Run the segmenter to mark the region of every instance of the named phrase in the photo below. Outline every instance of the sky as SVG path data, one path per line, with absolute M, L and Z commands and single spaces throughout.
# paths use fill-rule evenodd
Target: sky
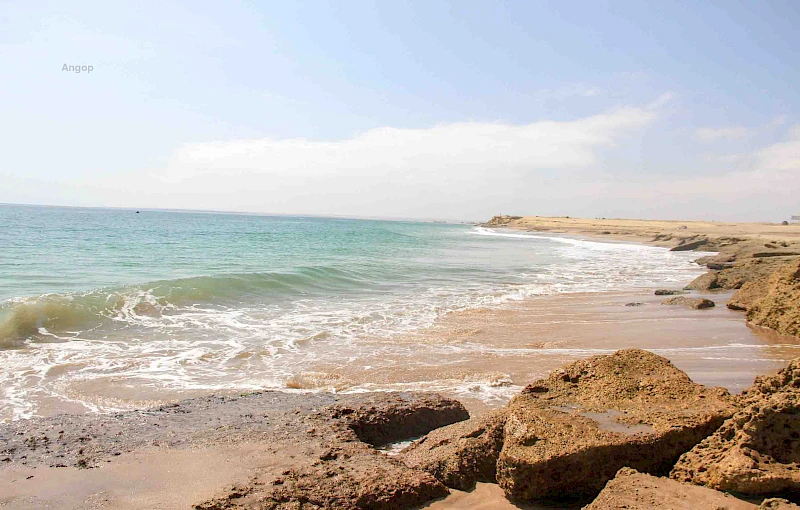
M 730 221 L 780 221 L 800 212 L 800 8 L 797 1 L 642 2 L 638 1 L 437 1 L 159 2 L 0 1 L 0 203 L 218 210 L 271 213 L 466 220 L 484 220 L 496 214 L 695 219 Z

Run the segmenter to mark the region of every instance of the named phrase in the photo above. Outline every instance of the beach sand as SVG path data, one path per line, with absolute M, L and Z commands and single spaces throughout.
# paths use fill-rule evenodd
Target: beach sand
M 682 237 L 702 236 L 713 237 L 729 237 L 748 238 L 773 241 L 778 240 L 790 242 L 800 242 L 800 222 L 783 225 L 775 223 L 757 223 L 735 222 L 662 220 L 614 219 L 598 218 L 592 219 L 563 217 L 513 216 L 496 225 L 519 230 L 573 234 L 619 241 L 647 243 L 664 246 L 674 246 L 674 241 L 653 242 L 653 238 L 659 234 L 672 234 Z
M 717 307 L 701 310 L 660 304 L 666 298 L 653 295 L 654 288 L 637 291 L 538 296 L 497 308 L 450 313 L 428 329 L 393 338 L 385 356 L 366 365 L 343 360 L 340 364 L 320 363 L 313 367 L 316 379 L 335 381 L 342 390 L 394 389 L 436 391 L 462 401 L 473 416 L 503 405 L 524 386 L 577 359 L 633 347 L 650 350 L 667 358 L 697 382 L 738 392 L 750 385 L 756 375 L 773 373 L 800 354 L 800 340 L 746 326 L 743 314 L 724 307 L 732 291 L 689 294 L 714 300 Z M 27 508 L 187 508 L 238 484 L 282 473 L 297 462 L 293 443 L 284 450 L 278 439 L 268 445 L 255 441 L 232 443 L 221 440 L 180 449 L 155 445 L 122 453 L 94 469 L 14 466 L 0 467 L 0 506 Z M 507 501 L 497 484 L 480 484 L 471 492 L 458 491 L 425 507 L 433 509 L 492 508 L 548 508 L 517 506 Z M 652 235 L 650 229 L 684 222 L 616 222 L 619 234 L 602 234 L 596 230 L 613 228 L 608 224 L 577 219 L 565 232 L 603 236 L 616 240 L 641 242 Z M 515 228 L 564 228 L 559 219 L 549 219 L 547 223 L 526 223 Z M 765 226 L 757 235 L 771 235 L 773 229 L 785 228 L 784 234 L 800 236 L 800 227 Z M 702 223 L 702 228 L 726 230 L 728 224 Z M 680 232 L 701 231 L 699 223 Z M 386 344 L 386 339 L 375 339 L 376 343 Z
M 650 350 L 666 357 L 696 381 L 705 385 L 726 387 L 732 392 L 739 392 L 751 384 L 755 375 L 772 373 L 800 355 L 800 343 L 796 338 L 779 336 L 760 328 L 750 328 L 745 323 L 743 313 L 730 310 L 723 306 L 732 292 L 694 293 L 689 295 L 710 298 L 718 304 L 715 308 L 700 310 L 660 304 L 665 298 L 647 290 L 642 292 L 574 294 L 535 297 L 501 309 L 481 309 L 450 314 L 431 328 L 395 341 L 418 347 L 414 356 L 403 354 L 392 360 L 388 354 L 378 367 L 369 369 L 321 364 L 314 368 L 360 386 L 393 386 L 400 389 L 437 391 L 462 401 L 473 415 L 502 405 L 524 386 L 577 359 L 634 347 Z M 452 347 L 451 359 L 432 359 L 423 346 L 443 345 Z M 459 391 L 446 390 L 446 386 L 459 386 Z M 624 306 L 629 303 L 642 303 L 637 306 Z

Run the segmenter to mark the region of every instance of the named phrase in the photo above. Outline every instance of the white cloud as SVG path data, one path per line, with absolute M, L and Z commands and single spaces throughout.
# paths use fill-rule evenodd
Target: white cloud
M 293 213 L 423 217 L 480 218 L 506 204 L 514 208 L 546 191 L 552 180 L 569 183 L 569 176 L 600 165 L 603 151 L 616 147 L 628 135 L 639 131 L 654 120 L 656 112 L 646 108 L 629 107 L 566 122 L 545 120 L 523 125 L 496 123 L 465 123 L 445 124 L 423 129 L 376 128 L 341 141 L 284 140 L 262 139 L 190 144 L 176 149 L 165 169 L 150 174 L 158 183 L 147 192 L 155 203 L 159 194 L 169 197 L 169 204 L 157 202 L 160 207 L 201 208 Z
M 749 132 L 747 128 L 740 126 L 728 126 L 730 127 L 710 128 L 698 128 L 695 133 L 696 139 L 704 143 L 708 143 L 723 139 L 740 139 L 748 136 Z
M 406 178 L 410 175 L 420 176 L 426 182 L 480 175 L 488 177 L 506 173 L 588 167 L 597 163 L 597 150 L 615 145 L 621 137 L 648 124 L 656 116 L 653 111 L 635 108 L 625 108 L 612 112 L 567 122 L 543 121 L 525 125 L 514 125 L 495 123 L 466 123 L 446 124 L 423 129 L 376 128 L 343 141 L 311 141 L 304 139 L 277 140 L 262 139 L 186 145 L 175 152 L 163 176 L 166 181 L 176 182 L 205 175 L 246 177 L 250 185 L 271 187 L 283 181 L 309 178 L 354 177 L 373 181 L 386 178 Z

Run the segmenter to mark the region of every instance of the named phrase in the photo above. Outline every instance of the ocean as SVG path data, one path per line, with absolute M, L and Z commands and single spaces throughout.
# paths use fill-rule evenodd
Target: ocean
M 703 271 L 693 261 L 698 253 L 671 252 L 664 248 L 592 241 L 571 237 L 496 230 L 465 224 L 193 212 L 0 205 L 0 419 L 7 420 L 60 412 L 114 411 L 199 393 L 261 389 L 363 391 L 367 389 L 394 389 L 393 381 L 376 379 L 369 386 L 345 382 L 337 375 L 336 366 L 371 368 L 411 362 L 397 352 L 416 352 L 413 363 L 432 370 L 449 362 L 448 351 L 415 344 L 413 333 L 427 329 L 452 312 L 496 308 L 542 295 L 644 289 L 658 285 L 683 284 Z

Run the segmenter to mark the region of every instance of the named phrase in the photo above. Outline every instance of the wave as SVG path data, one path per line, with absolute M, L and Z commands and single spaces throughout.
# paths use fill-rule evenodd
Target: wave
M 161 280 L 139 285 L 113 289 L 101 289 L 84 293 L 48 294 L 34 297 L 13 299 L 0 304 L 0 349 L 20 347 L 29 339 L 40 341 L 57 341 L 114 320 L 151 319 L 195 305 L 233 305 L 257 299 L 305 296 L 332 291 L 343 292 L 364 288 L 372 282 L 365 274 L 328 267 L 302 267 L 292 273 L 255 273 L 192 277 L 172 280 Z

